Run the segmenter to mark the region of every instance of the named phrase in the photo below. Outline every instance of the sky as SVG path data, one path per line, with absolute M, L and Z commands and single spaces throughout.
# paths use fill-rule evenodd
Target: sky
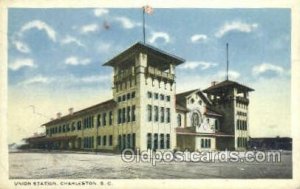
M 101 65 L 135 43 L 143 40 L 142 29 L 142 8 L 122 9 L 23 9 L 10 8 L 8 17 L 8 143 L 16 142 L 35 133 L 44 131 L 40 125 L 46 122 L 58 112 L 67 113 L 69 107 L 74 107 L 75 111 L 102 101 L 112 98 L 112 69 Z M 226 61 L 226 43 L 229 43 L 229 79 L 239 82 L 256 90 L 250 94 L 249 117 L 250 121 L 249 132 L 251 137 L 291 136 L 290 109 L 291 35 L 290 9 L 163 9 L 154 7 L 151 15 L 145 15 L 146 43 L 183 58 L 187 61 L 176 68 L 176 84 L 177 92 L 198 88 L 203 89 L 209 87 L 212 81 L 221 81 L 225 79 Z

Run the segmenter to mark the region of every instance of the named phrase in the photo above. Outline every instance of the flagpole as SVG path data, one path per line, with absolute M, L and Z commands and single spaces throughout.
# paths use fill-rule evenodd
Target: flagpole
M 145 45 L 145 9 L 143 6 L 143 41 Z
M 226 60 L 227 58 L 226 65 L 227 65 L 226 68 L 226 80 L 229 80 L 229 72 L 228 74 L 229 70 L 228 71 L 229 67 L 229 61 L 228 54 L 229 46 L 227 42 L 226 45 Z

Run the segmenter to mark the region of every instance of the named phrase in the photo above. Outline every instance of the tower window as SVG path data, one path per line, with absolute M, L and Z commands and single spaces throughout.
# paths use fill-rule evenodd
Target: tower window
M 153 106 L 149 105 L 148 104 L 147 109 L 148 121 L 152 121 L 152 107 Z
M 157 123 L 158 119 L 158 106 L 154 106 L 154 121 L 156 121 Z
M 131 94 L 131 98 L 135 98 L 135 92 L 132 92 Z
M 127 100 L 129 100 L 131 96 L 129 92 L 127 95 Z
M 166 96 L 166 99 L 169 103 L 170 99 L 170 96 L 168 96 L 170 95 Z
M 160 100 L 162 100 L 163 101 L 165 96 L 162 94 L 160 96 Z
M 152 98 L 152 93 L 148 91 L 147 93 L 147 97 L 150 98 Z
M 178 127 L 181 127 L 181 115 L 179 113 L 177 116 L 177 121 Z
M 158 97 L 158 93 L 155 93 L 155 98 L 157 101 Z

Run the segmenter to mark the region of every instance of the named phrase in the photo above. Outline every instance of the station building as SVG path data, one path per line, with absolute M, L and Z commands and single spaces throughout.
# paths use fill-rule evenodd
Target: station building
M 56 118 L 44 124 L 46 128 L 46 133 L 44 137 L 39 137 L 35 140 L 30 139 L 32 147 L 41 145 L 50 149 L 61 149 L 107 151 L 119 152 L 123 149 L 128 148 L 144 150 L 150 149 L 155 150 L 172 150 L 176 149 L 183 150 L 188 149 L 192 151 L 200 150 L 245 150 L 249 135 L 249 121 L 248 116 L 249 94 L 253 89 L 233 81 L 228 80 L 218 83 L 214 82 L 206 90 L 195 89 L 178 94 L 176 92 L 175 70 L 177 66 L 184 63 L 184 59 L 168 53 L 147 44 L 138 42 L 104 64 L 104 66 L 110 66 L 113 70 L 113 79 L 112 88 L 113 98 L 106 101 L 75 112 L 71 107 L 68 115 L 62 116 L 59 112 Z

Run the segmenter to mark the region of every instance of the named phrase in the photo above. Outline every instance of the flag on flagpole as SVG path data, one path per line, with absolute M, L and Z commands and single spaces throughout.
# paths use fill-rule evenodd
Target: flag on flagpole
M 154 13 L 153 12 L 153 8 L 151 6 L 147 5 L 143 7 L 145 13 L 150 14 Z
M 143 41 L 145 45 L 146 38 L 145 23 L 145 13 L 150 15 L 151 14 L 153 13 L 153 8 L 151 6 L 148 5 L 144 6 L 143 7 Z

